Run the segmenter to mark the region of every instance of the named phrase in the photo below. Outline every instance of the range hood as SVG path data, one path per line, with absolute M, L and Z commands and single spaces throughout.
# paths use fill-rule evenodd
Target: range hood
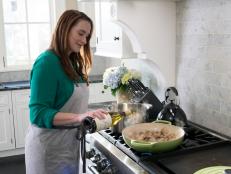
M 165 78 L 158 65 L 150 59 L 147 58 L 146 54 L 143 50 L 139 41 L 135 33 L 130 27 L 120 20 L 112 20 L 112 22 L 120 27 L 121 27 L 122 31 L 126 34 L 131 43 L 132 47 L 134 53 L 136 53 L 136 57 L 132 58 L 122 59 L 122 64 L 127 67 L 133 69 L 135 69 L 141 72 L 142 76 L 142 80 L 141 80 L 144 84 L 146 86 L 150 88 L 160 100 L 164 100 L 164 92 L 166 89 L 166 82 Z

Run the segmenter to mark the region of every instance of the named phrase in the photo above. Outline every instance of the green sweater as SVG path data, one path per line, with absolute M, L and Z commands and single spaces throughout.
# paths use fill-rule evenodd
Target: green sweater
M 36 60 L 33 66 L 31 73 L 31 78 L 30 82 L 31 90 L 29 107 L 30 109 L 30 119 L 31 123 L 36 125 L 42 128 L 53 128 L 53 119 L 55 115 L 59 110 L 68 100 L 71 96 L 74 90 L 74 82 L 68 78 L 63 69 L 60 61 L 58 57 L 51 51 L 46 51 L 39 55 L 39 56 Z

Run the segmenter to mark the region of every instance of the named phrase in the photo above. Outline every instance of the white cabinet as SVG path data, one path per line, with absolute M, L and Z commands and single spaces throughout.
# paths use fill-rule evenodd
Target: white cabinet
M 30 91 L 31 90 L 28 89 L 24 90 L 2 91 L 0 93 L 0 151 L 9 150 L 17 148 L 23 148 L 25 143 L 25 136 L 29 123 L 29 110 L 28 106 L 29 100 L 29 95 Z
M 115 101 L 115 97 L 113 96 L 112 95 L 110 90 L 108 89 L 105 90 L 103 86 L 103 83 L 90 83 L 89 94 L 89 103 L 108 102 L 106 101 Z
M 96 47 L 96 38 L 95 29 L 96 31 L 95 26 L 95 2 L 93 1 L 89 2 L 83 1 L 77 1 L 77 8 L 78 10 L 83 12 L 91 18 L 93 22 L 94 26 L 92 36 L 90 42 L 90 46 L 92 47 Z
M 0 91 L 0 151 L 10 150 L 14 149 L 23 148 L 25 145 L 25 138 L 26 134 L 29 124 L 29 109 L 28 107 L 30 95 L 30 89 L 21 89 L 23 90 Z M 90 89 L 89 103 L 93 103 L 110 101 L 114 101 L 115 97 L 111 95 L 111 91 L 109 89 L 105 90 L 102 83 L 90 83 Z
M 5 150 L 14 149 L 15 147 L 14 133 L 13 120 L 12 110 L 11 93 L 10 91 L 0 91 L 0 151 Z
M 30 90 L 28 89 L 26 90 L 18 90 L 12 91 L 13 110 L 14 119 L 15 135 L 16 144 L 16 148 L 21 148 L 25 146 L 25 140 L 26 132 L 28 128 L 29 124 L 29 106 L 28 108 L 29 100 Z
M 118 19 L 117 18 L 118 11 L 117 6 L 117 2 L 115 1 L 111 1 L 97 0 L 99 1 L 95 1 L 95 14 L 96 36 L 96 50 L 95 55 L 108 57 L 121 58 L 127 58 L 132 57 L 133 53 L 131 50 L 131 46 L 130 42 L 127 37 L 122 31 L 120 27 L 116 24 L 111 21 Z

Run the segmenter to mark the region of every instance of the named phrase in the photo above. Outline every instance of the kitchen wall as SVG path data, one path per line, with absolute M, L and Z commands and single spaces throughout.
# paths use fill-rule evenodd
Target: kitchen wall
M 126 23 L 135 33 L 142 47 L 143 51 L 147 53 L 147 58 L 153 61 L 158 65 L 162 72 L 166 80 L 168 86 L 175 85 L 175 44 L 176 30 L 175 32 L 176 24 L 176 3 L 172 0 L 136 0 L 130 1 L 118 1 L 118 19 Z
M 176 83 L 179 93 L 182 107 L 185 111 L 189 119 L 226 135 L 231 136 L 231 66 L 230 68 L 231 60 L 231 0 L 185 0 L 183 1 L 177 2 L 177 30 L 176 53 Z
M 29 79 L 29 77 L 30 71 L 28 70 L 24 70 L 26 71 L 14 71 L 4 72 L 0 72 L 0 83 L 3 82 L 19 81 L 25 81 Z

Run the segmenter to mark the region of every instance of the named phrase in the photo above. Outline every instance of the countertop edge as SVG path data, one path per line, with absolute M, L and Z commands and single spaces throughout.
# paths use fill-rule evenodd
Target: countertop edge
M 0 83 L 0 91 L 18 90 L 26 89 L 30 89 L 30 85 L 29 80 L 27 81 L 18 81 L 4 82 Z M 103 81 L 102 77 L 103 79 L 102 75 L 95 75 L 93 76 L 89 76 L 89 82 L 92 83 L 101 83 Z

